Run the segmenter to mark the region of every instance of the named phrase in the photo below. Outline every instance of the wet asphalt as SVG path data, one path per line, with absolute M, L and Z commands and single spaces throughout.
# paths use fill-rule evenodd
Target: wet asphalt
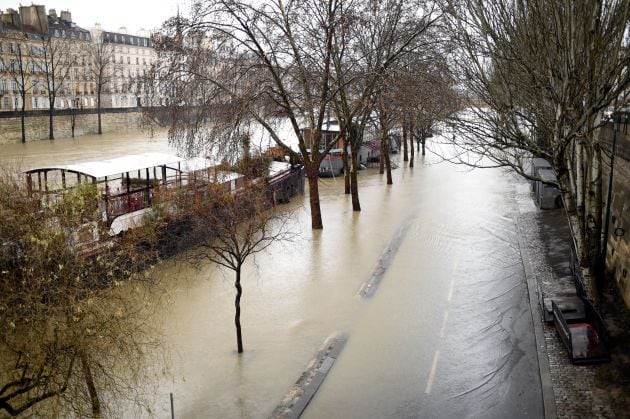
M 409 199 L 415 201 L 417 207 L 412 219 L 401 219 L 399 229 L 374 265 L 374 274 L 358 294 L 367 301 L 357 323 L 350 333 L 347 345 L 302 417 L 421 418 L 544 418 L 541 386 L 531 310 L 514 219 L 525 205 L 518 201 L 529 199 L 526 182 L 498 171 L 463 171 L 444 165 L 422 167 L 428 181 L 418 189 L 411 187 Z M 405 188 L 403 177 L 395 187 Z

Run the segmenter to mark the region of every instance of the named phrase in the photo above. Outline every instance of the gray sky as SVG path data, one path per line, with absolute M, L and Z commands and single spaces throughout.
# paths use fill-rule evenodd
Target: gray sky
M 50 8 L 56 9 L 58 15 L 61 10 L 69 10 L 72 15 L 72 19 L 77 25 L 86 29 L 92 28 L 97 21 L 105 30 L 116 31 L 119 27 L 124 26 L 132 33 L 142 28 L 151 30 L 159 26 L 167 18 L 176 14 L 178 3 L 181 11 L 185 14 L 186 6 L 190 2 L 186 0 L 102 0 L 98 1 L 90 0 L 22 0 L 22 5 L 39 4 L 45 5 L 47 13 Z M 20 0 L 0 0 L 0 9 L 5 10 L 9 8 L 19 9 Z

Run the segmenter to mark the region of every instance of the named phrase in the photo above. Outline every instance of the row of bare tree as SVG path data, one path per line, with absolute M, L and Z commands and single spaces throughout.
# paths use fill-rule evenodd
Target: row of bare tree
M 583 267 L 603 267 L 603 232 L 602 159 L 606 157 L 598 136 L 602 110 L 614 103 L 623 105 L 630 80 L 627 30 L 630 13 L 630 0 L 531 0 L 508 2 L 503 0 L 383 1 L 325 0 L 292 1 L 196 0 L 188 19 L 178 15 L 166 23 L 156 43 L 160 55 L 149 94 L 168 96 L 171 113 L 170 140 L 193 153 L 211 149 L 238 154 L 243 142 L 251 143 L 251 124 L 261 126 L 278 146 L 305 167 L 309 183 L 312 228 L 322 229 L 317 179 L 320 162 L 342 138 L 344 154 L 349 151 L 350 167 L 346 167 L 346 193 L 351 193 L 354 211 L 361 210 L 357 179 L 357 158 L 367 127 L 375 122 L 380 131 L 382 150 L 381 172 L 387 171 L 388 183 L 392 183 L 387 144 L 388 131 L 401 126 L 405 140 L 410 136 L 423 145 L 436 120 L 450 118 L 453 134 L 446 142 L 456 150 L 443 152 L 445 159 L 477 167 L 509 167 L 525 177 L 532 177 L 529 165 L 532 157 L 545 157 L 554 167 L 567 207 L 575 219 L 575 236 Z M 337 139 L 322 135 L 322 127 L 332 115 L 339 123 L 342 131 Z M 468 94 L 468 103 L 478 104 L 458 113 L 458 91 Z
M 463 86 L 482 105 L 454 116 L 451 121 L 455 133 L 451 141 L 457 148 L 455 162 L 476 166 L 508 167 L 525 177 L 532 177 L 528 164 L 532 156 L 547 158 L 559 176 L 557 184 L 563 192 L 567 208 L 575 219 L 575 236 L 582 266 L 600 269 L 603 265 L 602 226 L 603 221 L 602 166 L 608 151 L 603 149 L 598 133 L 602 112 L 607 106 L 624 104 L 630 80 L 627 30 L 630 19 L 630 1 L 624 0 L 531 0 L 512 2 L 500 0 L 450 0 L 445 3 L 446 21 L 452 35 L 453 53 L 452 60 Z
M 71 39 L 67 37 L 58 37 L 47 34 L 34 36 L 17 30 L 8 32 L 3 37 L 4 51 L 0 51 L 0 72 L 8 76 L 9 86 L 4 86 L 8 90 L 13 90 L 20 99 L 19 107 L 21 119 L 21 141 L 26 143 L 26 132 L 25 119 L 28 97 L 42 97 L 46 99 L 49 116 L 49 139 L 54 140 L 54 120 L 55 110 L 59 103 L 59 99 L 63 99 L 72 108 L 81 107 L 75 100 L 81 97 L 80 93 L 87 95 L 87 90 L 77 88 L 80 81 L 93 85 L 96 97 L 98 118 L 98 134 L 102 134 L 101 119 L 101 96 L 108 88 L 117 70 L 113 57 L 113 45 L 98 38 L 92 41 Z M 74 117 L 72 123 L 72 133 L 74 137 Z
M 244 143 L 251 143 L 252 125 L 259 127 L 294 160 L 304 165 L 309 184 L 312 228 L 323 229 L 318 189 L 318 176 L 321 160 L 342 140 L 344 155 L 349 152 L 350 167 L 346 169 L 346 193 L 352 193 L 353 210 L 361 211 L 357 178 L 358 156 L 368 126 L 375 123 L 380 131 L 383 161 L 381 171 L 387 171 L 388 183 L 392 184 L 388 137 L 391 128 L 403 126 L 406 138 L 408 133 L 423 142 L 430 134 L 436 121 L 454 110 L 457 103 L 453 79 L 447 65 L 443 12 L 435 2 L 422 0 L 359 1 L 355 0 L 301 0 L 253 2 L 242 0 L 196 0 L 189 18 L 177 16 L 165 23 L 154 44 L 158 50 L 159 58 L 151 76 L 149 97 L 168 97 L 170 116 L 170 140 L 188 152 L 196 154 L 219 150 L 225 154 L 239 155 Z M 339 136 L 322 136 L 322 130 L 331 117 L 340 124 Z

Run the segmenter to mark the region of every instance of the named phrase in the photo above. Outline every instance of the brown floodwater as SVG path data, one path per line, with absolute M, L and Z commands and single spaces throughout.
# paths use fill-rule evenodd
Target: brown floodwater
M 170 359 L 169 372 L 160 378 L 151 403 L 156 417 L 170 418 L 169 394 L 173 393 L 175 418 L 267 418 L 301 374 L 326 338 L 336 332 L 348 333 L 349 342 L 307 410 L 304 417 L 503 417 L 518 408 L 518 417 L 541 417 L 539 384 L 532 355 L 535 350 L 515 233 L 513 218 L 521 212 L 534 210 L 527 202 L 527 184 L 497 170 L 468 171 L 449 164 L 439 164 L 436 156 L 419 157 L 413 170 L 394 156 L 400 167 L 394 171 L 393 187 L 373 169 L 360 172 L 361 213 L 353 213 L 350 197 L 343 194 L 343 178 L 320 180 L 323 231 L 311 231 L 307 198 L 297 197 L 286 208 L 294 217 L 293 231 L 300 234 L 291 242 L 277 243 L 255 258 L 248 260 L 244 269 L 241 319 L 245 350 L 243 355 L 236 354 L 233 273 L 207 263 L 195 268 L 178 256 L 159 265 L 169 296 L 154 320 L 163 327 L 165 345 Z M 1 146 L 0 161 L 18 163 L 26 170 L 40 165 L 68 163 L 149 151 L 172 152 L 163 133 L 152 139 L 138 133 L 87 137 Z M 372 298 L 362 298 L 358 292 L 380 267 L 385 267 Z

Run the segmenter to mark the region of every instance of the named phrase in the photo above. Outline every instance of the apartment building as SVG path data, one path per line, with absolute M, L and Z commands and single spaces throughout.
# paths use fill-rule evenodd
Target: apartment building
M 0 111 L 8 111 L 21 110 L 24 103 L 25 110 L 48 109 L 53 98 L 55 109 L 74 108 L 95 108 L 95 85 L 91 67 L 89 49 L 92 43 L 92 36 L 89 31 L 78 26 L 73 22 L 69 11 L 64 11 L 58 16 L 55 9 L 50 9 L 47 15 L 44 5 L 32 5 L 0 12 Z
M 147 74 L 157 58 L 149 32 L 143 31 L 135 35 L 131 34 L 123 27 L 116 32 L 104 30 L 97 24 L 92 30 L 93 37 L 96 41 L 112 46 L 108 49 L 112 55 L 110 64 L 107 70 L 107 84 L 101 98 L 103 107 L 111 107 L 116 108 L 133 107 L 146 105 L 147 100 L 142 94 L 142 77 Z

